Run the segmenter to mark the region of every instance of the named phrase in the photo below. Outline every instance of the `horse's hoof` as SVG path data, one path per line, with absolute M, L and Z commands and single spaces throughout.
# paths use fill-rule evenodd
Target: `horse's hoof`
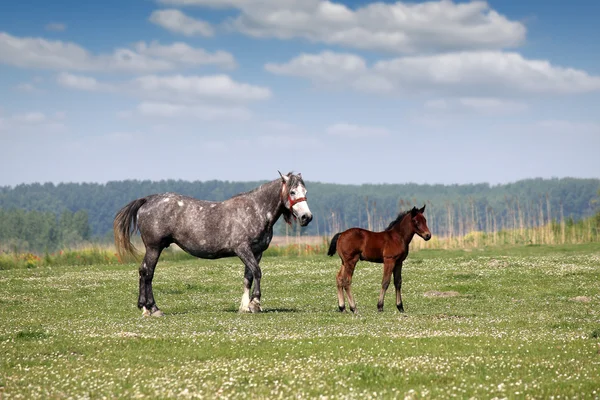
M 257 313 L 262 311 L 262 309 L 260 305 L 260 301 L 255 298 L 250 303 L 248 307 L 250 312 L 253 313 Z
M 339 308 L 339 312 L 343 312 L 341 313 L 345 312 L 346 308 L 344 304 L 343 306 L 338 306 Z
M 142 309 L 142 317 L 148 317 L 152 315 L 152 313 L 144 306 Z
M 160 309 L 156 309 L 158 310 L 153 311 L 150 315 L 153 317 L 163 317 L 165 315 Z

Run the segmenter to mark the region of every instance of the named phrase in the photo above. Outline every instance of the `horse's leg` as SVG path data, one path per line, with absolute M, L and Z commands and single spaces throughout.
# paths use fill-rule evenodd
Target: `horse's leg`
M 384 266 L 383 271 L 382 286 L 377 306 L 379 312 L 383 312 L 384 303 L 384 299 L 385 295 L 390 283 L 392 272 L 394 268 L 395 263 L 393 259 L 384 259 Z
M 395 265 L 393 272 L 394 274 L 394 283 L 396 291 L 396 305 L 398 310 L 403 313 L 404 309 L 402 299 L 402 293 L 401 289 L 402 283 L 402 279 L 401 275 L 402 269 L 402 262 L 400 262 Z
M 153 297 L 152 282 L 156 265 L 158 261 L 162 248 L 160 247 L 154 247 L 148 246 L 146 249 L 146 253 L 139 269 L 140 285 L 140 291 L 138 301 L 138 307 L 142 309 L 142 316 L 164 316 L 163 312 L 158 308 Z
M 239 308 L 239 312 L 249 312 L 250 296 L 250 291 L 252 286 L 253 280 L 253 274 L 249 267 L 245 265 L 244 278 L 244 291 L 242 296 L 241 303 Z
M 260 282 L 262 274 L 258 263 L 261 258 L 261 254 L 255 255 L 248 247 L 241 247 L 237 249 L 236 253 L 245 265 L 244 292 L 242 299 L 242 303 L 240 308 L 240 312 L 257 312 L 262 311 L 260 304 L 261 291 L 260 290 Z M 246 307 L 242 307 L 246 296 L 249 296 L 249 292 L 253 281 L 254 283 L 254 289 Z
M 346 261 L 344 267 L 343 286 L 345 290 L 346 294 L 348 298 L 349 307 L 351 312 L 356 313 L 356 304 L 351 290 L 352 278 L 355 268 L 356 264 L 360 258 L 358 254 L 352 259 Z
M 344 288 L 346 285 L 346 274 L 344 264 L 342 264 L 336 278 L 337 285 L 338 305 L 340 312 L 345 312 L 345 307 Z

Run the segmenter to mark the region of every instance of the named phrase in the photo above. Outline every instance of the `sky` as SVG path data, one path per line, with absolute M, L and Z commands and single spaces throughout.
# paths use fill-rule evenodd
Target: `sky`
M 0 187 L 37 182 L 100 182 L 130 179 L 161 179 L 250 181 L 276 179 L 278 170 L 301 172 L 305 180 L 347 184 L 380 183 L 462 184 L 487 182 L 493 185 L 540 177 L 600 178 L 600 30 L 598 1 L 529 0 L 396 2 L 360 0 L 106 0 L 101 2 L 22 0 L 0 3 Z

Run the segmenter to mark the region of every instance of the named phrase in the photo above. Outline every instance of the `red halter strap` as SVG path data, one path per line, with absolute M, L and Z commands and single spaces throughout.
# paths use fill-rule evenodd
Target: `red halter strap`
M 307 201 L 306 197 L 303 197 L 293 200 L 289 194 L 288 195 L 288 200 L 290 205 L 289 207 L 291 208 L 296 204 L 304 201 L 305 202 Z
M 304 201 L 305 202 L 307 201 L 306 197 L 303 197 L 293 200 L 289 194 L 288 195 L 289 209 L 291 210 L 292 207 L 296 204 Z M 286 183 L 284 183 L 281 190 L 281 196 L 283 202 L 283 200 L 284 192 L 286 188 Z

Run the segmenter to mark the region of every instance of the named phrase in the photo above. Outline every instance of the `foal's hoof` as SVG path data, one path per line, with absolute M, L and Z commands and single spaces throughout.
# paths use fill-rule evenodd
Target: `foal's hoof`
M 255 298 L 250 303 L 248 307 L 249 308 L 249 312 L 253 313 L 257 313 L 262 311 L 262 309 L 260 305 L 260 301 Z

